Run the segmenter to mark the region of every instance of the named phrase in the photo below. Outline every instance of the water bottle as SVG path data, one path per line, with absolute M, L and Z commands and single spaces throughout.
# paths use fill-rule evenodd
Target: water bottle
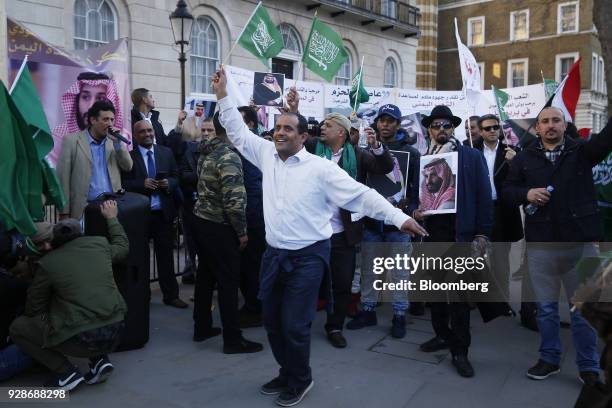
M 359 137 L 358 146 L 361 148 L 367 148 L 368 145 L 367 140 L 367 136 L 365 130 L 364 122 L 363 119 L 360 123 L 359 130 Z
M 535 204 L 531 203 L 524 208 L 525 213 L 528 215 L 533 215 L 538 210 L 539 206 Z M 554 191 L 554 187 L 550 185 L 546 187 L 547 192 L 551 193 Z

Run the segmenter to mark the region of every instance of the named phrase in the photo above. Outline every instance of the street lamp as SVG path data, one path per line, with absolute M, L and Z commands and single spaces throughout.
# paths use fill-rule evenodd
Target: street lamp
M 189 12 L 187 8 L 187 5 L 184 0 L 178 0 L 175 10 L 169 16 L 175 44 L 181 47 L 178 60 L 180 62 L 181 76 L 181 98 L 179 107 L 182 111 L 185 103 L 185 61 L 186 63 L 185 49 L 189 44 L 194 18 Z

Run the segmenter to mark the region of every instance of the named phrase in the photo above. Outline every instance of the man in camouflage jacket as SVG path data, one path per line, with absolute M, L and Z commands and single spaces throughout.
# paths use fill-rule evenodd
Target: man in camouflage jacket
M 238 301 L 238 291 L 240 280 L 240 251 L 247 246 L 246 197 L 241 160 L 237 153 L 232 150 L 226 139 L 225 133 L 216 114 L 213 119 L 215 134 L 203 139 L 199 147 L 197 198 L 193 211 L 195 216 L 194 235 L 199 262 L 195 288 L 194 321 L 194 341 L 201 341 L 220 334 L 221 329 L 212 327 L 212 293 L 216 281 L 218 292 L 218 300 L 223 327 L 224 353 L 229 354 L 257 352 L 263 350 L 261 344 L 248 341 L 243 338 L 239 326 Z

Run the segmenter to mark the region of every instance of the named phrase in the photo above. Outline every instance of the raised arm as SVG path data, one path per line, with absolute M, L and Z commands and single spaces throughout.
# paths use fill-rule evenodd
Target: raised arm
M 227 91 L 227 79 L 223 66 L 213 77 L 212 85 L 218 101 L 219 109 L 219 118 L 222 125 L 225 129 L 229 140 L 240 153 L 249 161 L 261 170 L 262 168 L 262 157 L 274 147 L 272 143 L 252 133 L 247 127 L 243 120 L 241 115 Z

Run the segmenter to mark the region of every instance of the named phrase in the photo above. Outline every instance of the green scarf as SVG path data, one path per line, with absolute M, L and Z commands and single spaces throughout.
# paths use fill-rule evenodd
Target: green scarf
M 342 154 L 342 166 L 345 171 L 354 179 L 356 179 L 357 171 L 357 166 L 355 150 L 353 146 L 348 142 L 344 146 Z M 326 159 L 331 160 L 332 155 L 332 151 L 330 147 L 318 140 L 315 153 L 318 156 L 328 158 Z

